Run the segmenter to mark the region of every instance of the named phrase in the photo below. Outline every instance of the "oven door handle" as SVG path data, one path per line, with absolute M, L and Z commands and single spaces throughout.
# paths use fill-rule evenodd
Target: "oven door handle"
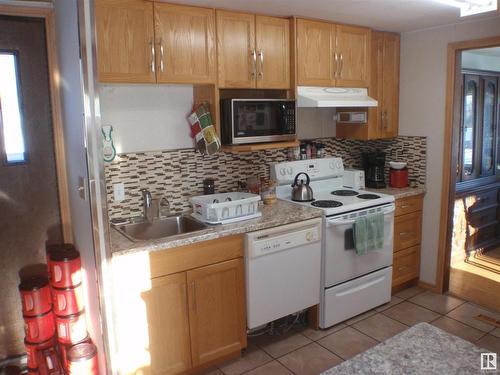
M 337 219 L 333 219 L 327 220 L 327 226 L 344 225 L 352 225 L 354 224 L 356 220 L 355 219 L 349 220 L 341 220 Z M 385 216 L 391 214 L 395 211 L 395 207 L 393 206 L 385 209 L 380 212 L 381 213 Z

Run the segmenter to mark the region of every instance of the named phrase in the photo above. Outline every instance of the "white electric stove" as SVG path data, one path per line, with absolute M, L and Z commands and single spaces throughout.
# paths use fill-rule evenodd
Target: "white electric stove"
M 320 327 L 324 329 L 389 301 L 391 297 L 393 240 L 394 213 L 395 207 L 393 196 L 370 191 L 349 189 L 343 186 L 344 166 L 341 158 L 325 158 L 319 159 L 294 161 L 274 164 L 271 165 L 271 178 L 277 182 L 277 197 L 281 199 L 323 210 L 322 262 L 320 312 Z M 353 231 L 357 217 L 379 213 L 384 214 L 384 239 L 382 248 L 370 250 L 365 255 L 358 255 L 355 249 Z M 298 173 L 307 173 L 310 178 L 310 185 L 313 191 L 314 200 L 310 202 L 296 202 L 291 199 L 292 185 Z

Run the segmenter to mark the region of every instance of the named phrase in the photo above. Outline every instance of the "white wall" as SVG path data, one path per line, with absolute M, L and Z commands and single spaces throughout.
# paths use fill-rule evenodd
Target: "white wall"
M 462 54 L 462 67 L 464 68 L 481 70 L 494 71 L 500 72 L 500 56 L 489 56 L 481 54 L 475 54 L 474 52 L 464 51 Z
M 427 192 L 424 202 L 423 230 L 420 277 L 423 282 L 434 284 L 437 270 L 437 255 L 439 231 L 439 212 L 441 201 L 442 174 L 447 68 L 447 43 L 500 35 L 500 18 L 472 22 L 404 33 L 401 39 L 400 105 L 400 135 L 410 135 L 427 136 Z
M 117 153 L 124 153 L 165 150 L 184 148 L 193 148 L 194 144 L 190 134 L 190 129 L 187 117 L 193 107 L 193 86 L 181 85 L 173 85 L 112 84 L 100 86 L 99 90 L 101 109 L 102 125 L 112 125 L 114 143 Z

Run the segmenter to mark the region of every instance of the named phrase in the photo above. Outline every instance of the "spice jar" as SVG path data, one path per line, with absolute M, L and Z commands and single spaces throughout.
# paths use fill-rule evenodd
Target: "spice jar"
M 275 203 L 277 199 L 276 194 L 276 183 L 273 181 L 269 179 L 262 178 L 261 181 L 261 197 L 263 201 L 264 204 L 269 205 Z

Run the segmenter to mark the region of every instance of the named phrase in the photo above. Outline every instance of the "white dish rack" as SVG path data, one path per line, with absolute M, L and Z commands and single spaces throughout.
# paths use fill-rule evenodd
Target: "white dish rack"
M 193 210 L 192 217 L 209 224 L 225 224 L 260 217 L 262 214 L 259 209 L 260 196 L 255 194 L 239 192 L 233 192 L 229 193 L 213 194 L 194 197 L 190 199 Z

